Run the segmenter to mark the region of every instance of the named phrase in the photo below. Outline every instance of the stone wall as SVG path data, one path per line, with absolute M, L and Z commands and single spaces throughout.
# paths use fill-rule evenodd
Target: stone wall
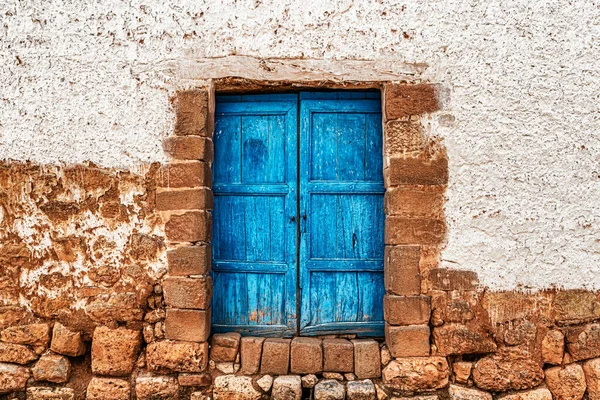
M 74 166 L 44 166 L 7 161 L 1 169 L 1 252 L 3 273 L 0 282 L 0 397 L 36 399 L 238 399 L 296 399 L 312 396 L 316 399 L 384 400 L 400 397 L 471 399 L 505 396 L 511 398 L 578 399 L 600 395 L 600 295 L 587 291 L 490 292 L 478 283 L 477 273 L 440 267 L 439 261 L 447 230 L 443 207 L 448 176 L 448 161 L 443 143 L 425 134 L 424 117 L 440 108 L 439 87 L 425 83 L 385 82 L 370 84 L 383 90 L 385 213 L 385 296 L 382 300 L 386 324 L 384 340 L 362 339 L 354 335 L 288 339 L 245 337 L 232 333 L 209 336 L 212 287 L 210 272 L 212 125 L 215 86 L 250 88 L 269 83 L 228 80 L 176 94 L 172 101 L 176 114 L 174 134 L 162 143 L 170 162 L 148 165 L 139 172 L 102 169 L 90 164 Z M 299 82 L 294 87 L 320 85 Z

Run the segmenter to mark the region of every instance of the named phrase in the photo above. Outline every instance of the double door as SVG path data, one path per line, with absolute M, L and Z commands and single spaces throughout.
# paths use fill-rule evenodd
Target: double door
M 213 296 L 212 309 L 214 332 L 238 331 L 243 333 L 268 336 L 318 335 L 334 333 L 356 333 L 364 336 L 383 335 L 383 293 L 384 212 L 383 206 L 381 105 L 378 92 L 307 92 L 297 94 L 218 96 L 215 115 L 213 186 L 215 201 L 213 217 Z

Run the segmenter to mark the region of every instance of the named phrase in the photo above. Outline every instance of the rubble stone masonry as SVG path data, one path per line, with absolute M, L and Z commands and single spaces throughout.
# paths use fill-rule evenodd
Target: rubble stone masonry
M 172 101 L 176 114 L 173 135 L 164 141 L 164 151 L 172 158 L 169 163 L 147 165 L 139 171 L 109 170 L 90 164 L 71 166 L 44 166 L 18 162 L 4 162 L 0 169 L 0 398 L 55 399 L 256 399 L 299 399 L 311 396 L 318 400 L 384 400 L 397 398 L 474 400 L 501 397 L 509 400 L 600 399 L 600 294 L 584 291 L 490 292 L 479 286 L 475 272 L 438 268 L 439 252 L 445 241 L 446 225 L 443 207 L 449 174 L 447 152 L 440 141 L 426 135 L 420 117 L 440 110 L 439 87 L 426 83 L 386 82 L 373 85 L 383 90 L 385 211 L 385 297 L 381 299 L 386 322 L 385 339 L 367 339 L 351 335 L 304 338 L 259 338 L 227 333 L 210 336 L 212 187 L 211 178 L 214 86 L 179 92 Z

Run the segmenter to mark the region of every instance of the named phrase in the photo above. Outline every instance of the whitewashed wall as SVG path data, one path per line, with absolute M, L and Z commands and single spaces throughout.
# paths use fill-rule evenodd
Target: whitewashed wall
M 328 69 L 340 77 L 375 74 L 389 79 L 407 74 L 443 85 L 445 110 L 427 121 L 431 135 L 442 136 L 449 151 L 451 181 L 446 212 L 450 229 L 443 265 L 477 271 L 483 283 L 494 289 L 562 287 L 600 289 L 600 29 L 600 2 L 588 0 L 437 1 L 349 0 L 327 1 L 241 0 L 175 1 L 3 0 L 0 11 L 0 158 L 48 163 L 92 161 L 106 167 L 138 168 L 145 162 L 165 160 L 160 141 L 173 129 L 169 95 L 175 90 L 209 74 L 221 76 L 246 72 L 255 77 L 276 75 L 279 61 L 268 61 L 263 71 L 255 68 L 260 59 L 297 59 L 317 72 Z

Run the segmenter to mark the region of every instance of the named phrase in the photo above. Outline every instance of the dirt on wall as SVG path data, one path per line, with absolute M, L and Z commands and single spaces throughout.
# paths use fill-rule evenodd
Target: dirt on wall
M 159 168 L 157 164 L 147 166 L 139 174 L 129 171 L 99 168 L 92 164 L 71 166 L 44 166 L 19 162 L 3 162 L 0 166 L 0 290 L 0 329 L 11 325 L 18 320 L 25 321 L 40 318 L 53 318 L 82 331 L 89 336 L 95 325 L 125 323 L 129 325 L 141 323 L 146 299 L 152 292 L 154 282 L 165 273 L 166 255 L 161 219 L 154 211 L 156 177 Z

